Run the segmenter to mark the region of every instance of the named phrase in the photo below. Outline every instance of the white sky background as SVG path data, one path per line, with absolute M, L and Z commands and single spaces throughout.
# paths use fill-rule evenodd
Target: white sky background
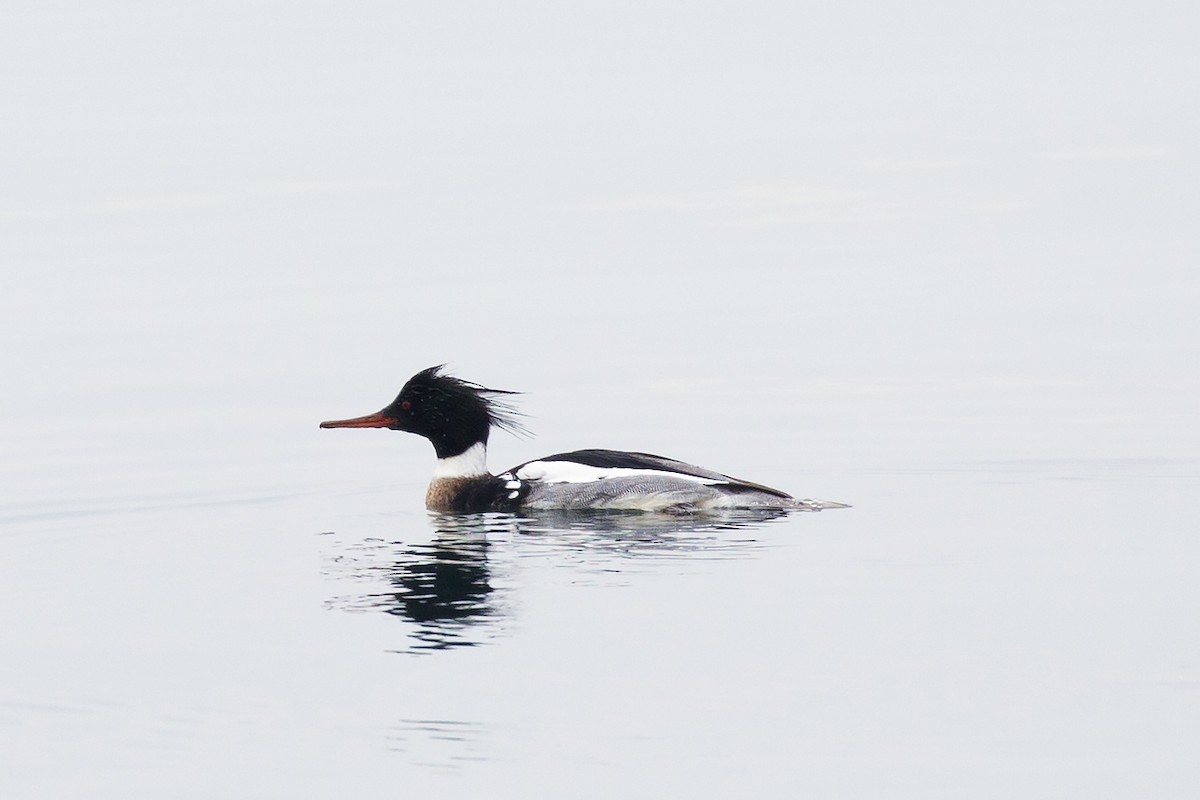
M 853 395 L 878 396 L 878 408 L 904 406 L 904 386 L 926 386 L 921 408 L 988 401 L 1009 406 L 1004 387 L 1033 387 L 1013 426 L 1038 418 L 1049 429 L 1094 410 L 1086 425 L 1110 427 L 1108 455 L 1194 454 L 1193 403 L 1200 360 L 1196 322 L 1199 106 L 1196 8 L 1187 4 L 756 3 L 752 4 L 8 3 L 0 36 L 0 265 L 0 361 L 6 431 L 45 425 L 64 435 L 133 415 L 168 428 L 181 414 L 203 427 L 286 408 L 306 423 L 376 409 L 419 367 L 447 360 L 472 379 L 529 390 L 541 432 L 601 392 L 617 409 L 646 403 L 646 386 L 725 392 L 827 387 L 830 423 Z M 1081 429 L 1061 449 L 1099 438 Z

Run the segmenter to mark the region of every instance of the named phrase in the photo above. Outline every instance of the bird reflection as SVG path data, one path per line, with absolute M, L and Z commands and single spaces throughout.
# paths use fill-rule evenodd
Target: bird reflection
M 556 510 L 526 511 L 517 519 L 523 532 L 551 532 L 564 530 L 593 533 L 598 535 L 617 534 L 629 535 L 644 534 L 659 534 L 664 541 L 674 538 L 688 538 L 687 534 L 745 529 L 788 516 L 789 511 L 780 509 L 741 509 L 701 514 L 678 514 L 604 510 Z
M 476 515 L 468 517 L 440 516 L 434 518 L 435 536 L 429 543 L 408 546 L 395 555 L 395 561 L 386 568 L 387 578 L 396 591 L 375 596 L 378 604 L 386 612 L 403 617 L 414 623 L 415 650 L 444 649 L 479 644 L 479 638 L 473 629 L 503 617 L 503 605 L 495 590 L 488 556 L 491 546 L 488 535 L 507 531 L 511 525 L 505 515 Z
M 714 560 L 745 557 L 760 546 L 760 542 L 739 532 L 756 530 L 773 521 L 786 517 L 789 512 L 776 509 L 730 511 L 718 514 L 679 515 L 613 511 L 574 512 L 554 511 L 527 513 L 518 521 L 524 549 L 530 551 L 537 547 L 562 554 L 570 552 L 570 561 L 586 572 L 619 572 L 635 569 L 661 569 L 679 561 Z
M 334 559 L 349 562 L 356 577 L 384 578 L 391 586 L 387 591 L 343 599 L 335 604 L 347 608 L 381 610 L 411 622 L 414 643 L 406 652 L 426 652 L 482 644 L 501 630 L 508 610 L 506 576 L 524 558 L 554 558 L 554 565 L 592 575 L 628 571 L 634 567 L 659 569 L 676 560 L 743 558 L 760 544 L 753 538 L 729 533 L 753 530 L 788 515 L 784 510 L 756 510 L 704 515 L 673 515 L 618 512 L 527 512 L 520 516 L 508 514 L 430 515 L 435 534 L 430 541 L 418 544 L 385 543 L 378 540 L 353 546 L 354 556 Z

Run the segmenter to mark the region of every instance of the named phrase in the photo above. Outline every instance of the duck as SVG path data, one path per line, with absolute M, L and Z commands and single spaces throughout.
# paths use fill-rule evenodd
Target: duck
M 491 430 L 499 429 L 518 434 L 528 434 L 509 398 L 518 392 L 493 389 L 447 374 L 444 364 L 423 369 L 410 378 L 393 401 L 379 412 L 359 417 L 321 422 L 319 428 L 383 428 L 414 433 L 429 440 L 438 459 L 424 500 L 428 511 L 455 514 L 536 511 L 634 511 L 684 514 L 732 510 L 814 511 L 848 507 L 843 503 L 797 498 L 783 491 L 670 458 L 642 452 L 601 449 L 584 449 L 550 455 L 523 463 L 496 475 L 487 468 L 487 447 Z

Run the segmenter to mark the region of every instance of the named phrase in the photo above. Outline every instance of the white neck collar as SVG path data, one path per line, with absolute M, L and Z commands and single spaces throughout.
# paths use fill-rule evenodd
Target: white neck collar
M 489 474 L 486 465 L 486 445 L 481 442 L 477 442 L 461 454 L 439 459 L 435 467 L 434 478 L 451 478 L 472 477 Z

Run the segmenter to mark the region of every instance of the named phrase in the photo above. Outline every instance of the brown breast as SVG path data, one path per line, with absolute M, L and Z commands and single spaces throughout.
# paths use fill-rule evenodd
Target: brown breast
M 455 502 L 472 478 L 455 477 L 457 478 L 434 478 L 429 485 L 426 496 L 426 506 L 428 510 L 440 512 L 450 512 L 460 510 Z

